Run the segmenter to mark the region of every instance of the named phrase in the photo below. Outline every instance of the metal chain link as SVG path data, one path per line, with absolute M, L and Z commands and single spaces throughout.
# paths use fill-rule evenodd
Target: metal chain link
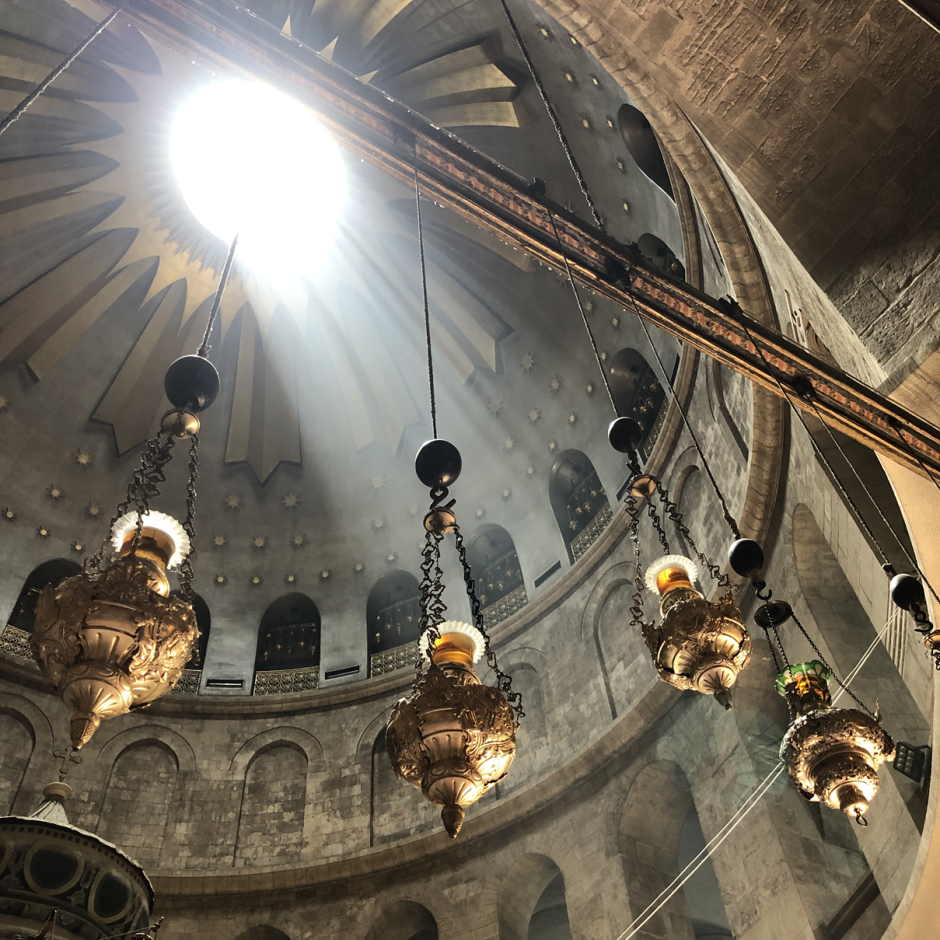
M 444 620 L 446 606 L 442 597 L 443 591 L 442 570 L 440 566 L 440 544 L 443 536 L 427 529 L 420 568 L 423 576 L 419 586 L 420 596 L 419 640 L 416 646 L 415 675 L 412 688 L 416 693 L 424 672 L 425 663 L 423 653 L 426 653 L 429 661 L 436 641 L 441 638 L 438 627 Z M 421 637 L 425 637 L 427 645 L 424 651 L 421 647 Z
M 486 662 L 497 678 L 497 685 L 515 712 L 517 722 L 524 717 L 521 693 L 513 690 L 511 676 L 504 672 L 499 668 L 495 652 L 491 648 L 489 635 L 486 630 L 479 600 L 476 594 L 475 584 L 467 557 L 466 549 L 459 527 L 455 522 L 453 527 L 456 548 L 463 570 L 464 579 L 471 608 L 473 623 L 483 636 Z
M 634 588 L 630 610 L 631 616 L 631 627 L 638 628 L 643 631 L 645 623 L 643 601 L 644 581 L 642 569 L 641 550 L 639 536 L 639 507 L 637 498 L 631 490 L 626 500 L 626 510 L 631 522 L 628 529 L 630 539 L 633 543 L 635 559 Z
M 186 500 L 187 514 L 182 527 L 190 539 L 190 549 L 180 565 L 181 591 L 186 600 L 192 603 L 195 597 L 195 593 L 192 587 L 194 575 L 192 564 L 192 559 L 196 552 L 194 522 L 196 494 L 195 483 L 198 477 L 198 453 L 199 437 L 194 434 L 191 439 L 188 466 L 187 495 Z

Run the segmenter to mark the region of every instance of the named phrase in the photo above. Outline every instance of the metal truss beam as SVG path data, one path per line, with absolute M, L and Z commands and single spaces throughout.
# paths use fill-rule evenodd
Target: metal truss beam
M 416 161 L 423 194 L 557 270 L 563 267 L 562 251 L 578 282 L 640 316 L 807 412 L 815 410 L 823 420 L 887 457 L 924 475 L 924 467 L 940 477 L 940 430 L 869 387 L 815 356 L 788 338 L 748 317 L 735 304 L 716 300 L 654 269 L 633 246 L 621 243 L 539 193 L 542 187 L 506 168 L 375 88 L 228 0 L 132 0 L 124 12 L 145 31 L 221 73 L 248 75 L 270 82 L 312 107 L 344 148 L 412 187 Z

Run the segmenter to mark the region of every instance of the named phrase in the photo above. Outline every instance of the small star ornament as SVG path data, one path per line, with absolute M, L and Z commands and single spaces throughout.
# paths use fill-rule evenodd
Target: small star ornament
M 573 424 L 577 422 L 577 413 L 571 412 L 568 417 L 569 424 Z
M 290 573 L 285 576 L 285 583 L 289 585 L 294 585 L 297 581 L 297 575 L 293 573 Z
M 228 494 L 225 498 L 225 508 L 234 510 L 241 508 L 241 497 L 237 494 Z
M 386 556 L 386 561 L 391 564 L 397 560 L 397 553 L 393 551 L 389 551 Z
M 531 423 L 535 423 L 540 419 L 541 413 L 539 409 L 533 409 L 528 413 L 528 417 Z
M 256 549 L 264 549 L 266 546 L 266 537 L 258 536 L 252 538 L 252 546 Z
M 619 316 L 613 316 L 611 319 L 611 324 L 615 329 L 619 327 L 621 322 Z
M 501 493 L 501 497 L 505 500 L 511 499 L 512 491 L 509 487 L 503 489 Z
M 625 172 L 626 166 L 625 161 L 620 157 L 616 157 L 616 165 L 618 169 L 621 173 Z
M 417 505 L 411 504 L 408 508 L 408 512 L 409 516 L 413 517 L 417 515 L 418 509 Z
M 285 494 L 282 498 L 282 506 L 286 509 L 292 509 L 297 507 L 301 501 L 299 495 L 293 492 Z
M 91 466 L 91 456 L 81 448 L 76 452 L 75 457 L 76 463 L 83 468 L 87 468 Z
M 360 562 L 356 562 L 353 566 L 353 570 L 355 574 L 360 574 L 364 571 L 365 567 L 364 563 Z
M 223 547 L 226 543 L 226 539 L 224 535 L 218 534 L 213 536 L 213 545 L 218 548 Z
M 226 584 L 227 579 L 225 575 L 220 573 L 218 573 L 213 576 L 213 583 L 219 586 Z
M 54 484 L 51 484 L 47 490 L 47 495 L 54 500 L 59 501 L 64 495 L 64 494 L 61 488 Z
M 554 376 L 550 382 L 550 390 L 553 395 L 559 392 L 562 386 L 562 379 L 558 376 Z
M 503 407 L 503 400 L 500 398 L 490 400 L 487 404 L 488 412 L 494 417 L 498 417 Z
M 588 382 L 585 387 L 585 391 L 588 396 L 592 396 L 596 388 L 594 382 Z
M 294 534 L 291 539 L 292 544 L 295 548 L 302 547 L 306 542 L 306 538 L 305 534 Z
M 91 517 L 96 518 L 100 515 L 102 511 L 102 507 L 95 503 L 89 503 L 86 510 Z
M 330 579 L 332 574 L 331 569 L 321 569 L 319 573 L 320 579 L 325 581 Z
M 476 518 L 481 519 L 485 516 L 485 510 L 483 507 L 479 507 L 475 512 Z
M 535 471 L 535 470 L 534 466 L 529 465 L 526 469 L 526 473 L 529 477 L 530 476 L 534 475 Z
M 375 517 L 372 521 L 373 529 L 377 531 L 382 529 L 385 525 L 384 518 L 380 517 Z
M 79 553 L 83 552 L 85 548 L 84 544 L 80 541 L 76 540 L 71 543 L 71 547 L 74 552 Z
M 16 512 L 10 507 L 5 507 L 2 511 L 2 516 L 5 521 L 11 522 L 15 520 L 16 516 Z
M 503 442 L 503 446 L 506 451 L 511 451 L 514 447 L 514 440 L 511 436 L 507 436 Z
M 529 373 L 533 368 L 537 361 L 535 356 L 532 353 L 528 352 L 521 358 L 521 366 L 524 372 Z
M 386 483 L 386 479 L 383 475 L 378 475 L 371 478 L 371 485 L 374 493 L 384 488 Z
M 553 453 L 557 449 L 558 445 L 556 440 L 552 439 L 548 444 L 549 451 Z
M 47 538 L 50 534 L 50 530 L 46 526 L 41 526 L 36 529 L 37 535 L 42 538 Z
M 260 586 L 263 582 L 263 576 L 260 574 L 255 574 L 250 577 L 249 580 L 252 586 Z

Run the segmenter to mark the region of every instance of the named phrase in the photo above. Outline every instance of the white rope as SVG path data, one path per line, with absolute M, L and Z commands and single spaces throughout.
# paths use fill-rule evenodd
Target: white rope
M 631 940 L 665 905 L 686 883 L 713 854 L 761 799 L 785 769 L 781 761 L 774 768 L 755 789 L 726 823 L 660 894 L 617 938 L 617 940 Z M 846 678 L 844 683 L 847 687 L 858 674 L 884 636 L 890 626 L 890 618 Z M 834 705 L 841 696 L 844 690 L 840 689 L 832 700 Z

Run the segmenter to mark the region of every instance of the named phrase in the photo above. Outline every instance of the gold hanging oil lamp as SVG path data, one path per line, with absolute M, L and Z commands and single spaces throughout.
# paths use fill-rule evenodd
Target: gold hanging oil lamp
M 681 689 L 711 695 L 728 710 L 732 707 L 732 688 L 740 672 L 749 663 L 751 651 L 750 636 L 739 609 L 734 602 L 731 581 L 698 548 L 676 505 L 658 478 L 640 471 L 637 449 L 643 437 L 642 428 L 634 418 L 621 417 L 611 423 L 608 434 L 611 445 L 619 452 L 626 454 L 633 474 L 626 500 L 630 537 L 634 544 L 635 570 L 631 625 L 641 631 L 661 680 Z M 639 533 L 642 500 L 665 555 L 648 567 L 644 576 L 642 568 Z M 698 558 L 699 564 L 687 557 L 672 553 L 653 495 L 657 497 L 664 513 Z M 717 601 L 709 601 L 694 585 L 700 574 L 700 564 L 723 592 Z M 645 619 L 642 603 L 644 585 L 659 600 L 661 618 L 657 624 Z
M 37 603 L 35 624 L 30 643 L 34 658 L 71 712 L 70 733 L 72 748 L 81 749 L 104 720 L 145 706 L 171 691 L 197 647 L 199 635 L 192 599 L 194 537 L 195 483 L 198 473 L 199 413 L 211 405 L 220 391 L 219 373 L 207 358 L 210 338 L 234 255 L 237 239 L 232 242 L 198 353 L 178 358 L 166 372 L 164 389 L 173 408 L 164 415 L 158 434 L 144 446 L 140 469 L 136 471 L 99 553 L 85 561 L 82 572 L 42 591 Z M 151 500 L 158 496 L 176 444 L 189 440 L 186 516 L 182 524 L 169 515 L 151 510 Z M 171 596 L 168 570 L 179 568 L 182 597 Z
M 679 555 L 667 555 L 654 562 L 647 570 L 645 580 L 647 589 L 660 598 L 661 621 L 657 624 L 643 623 L 643 633 L 661 679 L 682 690 L 691 689 L 704 694 L 710 694 L 727 709 L 733 707 L 731 690 L 739 673 L 749 661 L 751 649 L 749 634 L 739 610 L 727 593 L 716 602 L 709 602 L 694 586 L 699 567 L 689 558 Z
M 775 600 L 761 575 L 764 562 L 763 550 L 754 540 L 739 539 L 729 548 L 729 561 L 735 572 L 751 580 L 758 597 L 765 602 L 755 611 L 754 620 L 765 632 L 778 676 L 775 683 L 776 692 L 787 700 L 791 720 L 780 747 L 780 757 L 793 783 L 807 800 L 822 803 L 855 819 L 859 825 L 868 825 L 863 817 L 879 788 L 878 770 L 884 762 L 894 757 L 894 741 L 882 727 L 880 709 L 871 710 L 835 674 L 787 601 Z M 811 661 L 791 664 L 780 635 L 780 627 L 791 620 L 817 656 Z M 838 708 L 833 705 L 829 684 L 834 679 L 859 708 Z
M 447 441 L 433 440 L 422 446 L 415 463 L 419 478 L 431 488 L 432 503 L 424 521 L 426 536 L 422 553 L 421 626 L 415 680 L 411 694 L 394 705 L 386 729 L 386 743 L 392 766 L 399 778 L 420 789 L 426 800 L 441 807 L 441 818 L 449 835 L 455 839 L 463 823 L 466 808 L 507 775 L 516 753 L 515 736 L 522 713 L 520 694 L 512 690 L 510 677 L 500 670 L 484 626 L 484 622 L 460 531 L 453 508 L 454 500 L 442 505 L 462 466 L 458 450 Z M 439 545 L 448 533 L 453 533 L 472 613 L 473 625 L 444 619 Z M 472 665 L 483 657 L 497 677 L 497 687 L 483 685 Z

